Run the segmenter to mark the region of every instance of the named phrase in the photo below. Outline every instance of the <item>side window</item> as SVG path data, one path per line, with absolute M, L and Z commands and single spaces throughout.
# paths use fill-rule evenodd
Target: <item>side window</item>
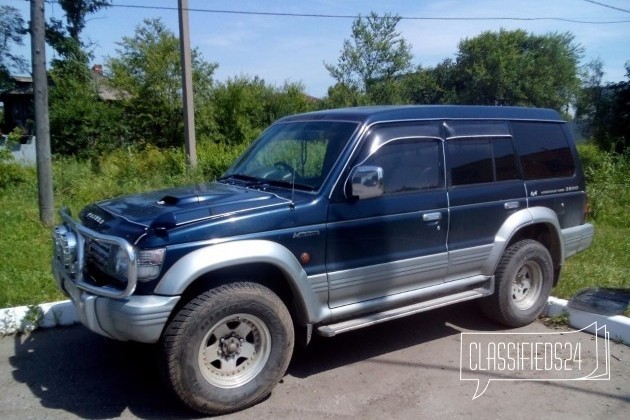
M 513 122 L 511 125 L 516 147 L 520 157 L 523 174 L 526 180 L 573 176 L 575 169 L 573 157 L 566 138 L 560 125 L 556 123 L 526 122 Z
M 515 155 L 510 138 L 476 138 L 460 138 L 448 140 L 448 158 L 450 170 L 450 182 L 452 186 L 458 186 L 501 181 L 519 178 Z
M 519 177 L 515 152 L 510 138 L 493 138 L 491 144 L 492 144 L 495 169 L 496 181 L 501 181 L 505 180 L 518 179 Z
M 440 162 L 440 141 L 431 139 L 397 139 L 384 144 L 372 155 L 364 161 L 362 165 L 378 166 L 383 169 L 383 175 L 385 194 L 392 194 L 432 189 L 443 187 L 443 180 Z

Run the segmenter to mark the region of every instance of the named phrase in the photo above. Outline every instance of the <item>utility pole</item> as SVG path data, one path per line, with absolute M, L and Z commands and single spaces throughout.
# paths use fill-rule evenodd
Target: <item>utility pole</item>
M 34 101 L 37 169 L 40 219 L 44 225 L 51 227 L 54 223 L 54 204 L 50 139 L 48 104 L 48 93 L 45 50 L 45 17 L 44 0 L 31 0 L 31 40 L 32 70 Z
M 181 56 L 182 78 L 184 109 L 185 147 L 188 164 L 193 168 L 197 166 L 197 160 L 195 130 L 194 111 L 192 79 L 192 69 L 190 45 L 189 33 L 188 0 L 178 0 L 179 24 L 179 32 Z

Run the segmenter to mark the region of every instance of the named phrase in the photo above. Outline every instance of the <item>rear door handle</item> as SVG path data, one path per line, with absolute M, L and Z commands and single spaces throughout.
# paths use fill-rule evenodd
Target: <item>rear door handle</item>
M 427 213 L 423 214 L 422 218 L 424 222 L 436 221 L 441 220 L 442 216 L 443 215 L 439 212 L 436 212 L 432 213 Z

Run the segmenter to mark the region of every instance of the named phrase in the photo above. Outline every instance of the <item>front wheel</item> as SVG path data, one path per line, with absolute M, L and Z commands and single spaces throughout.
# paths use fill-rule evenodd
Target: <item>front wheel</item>
M 182 307 L 167 326 L 162 339 L 162 357 L 165 376 L 168 383 L 183 402 L 196 411 L 208 414 L 220 414 L 239 410 L 254 404 L 267 396 L 283 376 L 290 361 L 294 343 L 294 332 L 290 315 L 285 305 L 270 289 L 255 283 L 240 282 L 225 285 L 201 294 Z
M 553 282 L 553 265 L 551 257 L 547 249 L 537 241 L 531 240 L 523 240 L 510 245 L 502 257 L 495 272 L 495 290 L 494 294 L 485 298 L 480 301 L 483 312 L 490 318 L 510 327 L 518 327 L 526 325 L 534 321 L 542 312 L 550 294 Z

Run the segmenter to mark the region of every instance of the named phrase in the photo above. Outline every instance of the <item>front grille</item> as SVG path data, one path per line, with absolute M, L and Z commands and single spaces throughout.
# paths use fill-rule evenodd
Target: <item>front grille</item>
M 92 240 L 88 240 L 86 243 L 86 250 L 87 260 L 88 264 L 93 264 L 97 267 L 102 271 L 107 272 L 113 257 L 111 253 L 113 246 L 109 244 Z

